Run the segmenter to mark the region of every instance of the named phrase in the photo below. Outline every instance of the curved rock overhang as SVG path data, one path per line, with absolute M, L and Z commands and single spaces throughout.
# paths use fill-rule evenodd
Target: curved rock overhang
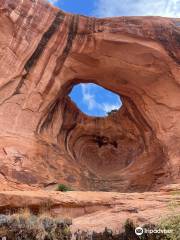
M 6 151 L 2 155 L 2 174 L 9 179 L 29 184 L 41 185 L 63 180 L 80 189 L 115 191 L 139 191 L 155 189 L 164 184 L 179 181 L 180 168 L 179 164 L 180 112 L 179 92 L 180 72 L 179 68 L 180 60 L 180 36 L 179 19 L 173 19 L 157 17 L 126 17 L 99 19 L 76 15 L 67 14 L 42 1 L 18 1 L 7 0 L 0 2 L 0 26 L 2 30 L 0 34 L 0 69 L 1 75 L 0 102 L 0 126 L 2 138 L 1 148 Z M 97 84 L 120 95 L 123 103 L 122 108 L 116 113 L 104 118 L 89 117 L 83 114 L 71 101 L 68 94 L 75 84 L 89 82 Z M 7 167 L 7 160 L 16 162 Z M 19 154 L 20 162 L 13 159 Z

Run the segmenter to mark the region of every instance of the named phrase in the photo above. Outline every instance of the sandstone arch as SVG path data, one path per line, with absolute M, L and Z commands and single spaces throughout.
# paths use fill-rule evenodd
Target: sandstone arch
M 1 19 L 6 18 L 9 31 L 4 33 L 8 36 L 7 41 L 0 42 L 0 70 L 1 74 L 0 79 L 1 84 L 0 93 L 1 165 L 1 173 L 4 182 L 11 181 L 13 187 L 15 182 L 22 182 L 30 185 L 44 186 L 61 180 L 68 182 L 78 189 L 127 191 L 156 189 L 162 185 L 172 182 L 178 182 L 180 170 L 179 161 L 179 141 L 180 131 L 179 118 L 180 114 L 179 89 L 180 38 L 179 19 L 172 19 L 156 17 L 127 17 L 100 19 L 91 18 L 67 14 L 42 1 L 18 1 L 7 0 L 0 2 Z M 105 119 L 100 119 L 88 117 L 81 113 L 67 96 L 74 84 L 87 82 L 95 83 L 121 95 L 123 102 L 123 107 L 115 114 Z

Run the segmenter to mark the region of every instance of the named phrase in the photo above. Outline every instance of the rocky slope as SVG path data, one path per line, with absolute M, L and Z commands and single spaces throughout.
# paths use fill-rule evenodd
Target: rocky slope
M 109 193 L 97 192 L 70 192 L 66 193 L 41 191 L 8 191 L 0 192 L 0 209 L 1 213 L 13 213 L 22 208 L 29 208 L 36 214 L 43 209 L 47 213 L 55 217 L 60 216 L 66 218 L 72 218 L 72 223 L 71 231 L 75 232 L 79 229 L 83 231 L 87 230 L 91 231 L 102 232 L 106 226 L 114 231 L 122 231 L 124 224 L 128 218 L 134 221 L 135 224 L 140 226 L 151 223 L 155 224 L 158 223 L 168 216 L 175 216 L 176 214 L 180 214 L 180 185 L 173 185 L 168 188 L 164 188 L 161 192 L 131 193 L 121 193 L 113 192 Z
M 179 149 L 180 131 L 180 93 L 179 89 L 180 79 L 180 20 L 157 17 L 126 17 L 99 19 L 65 13 L 42 0 L 0 0 L 0 160 L 0 169 L 1 189 L 24 189 L 41 188 L 61 182 L 65 182 L 79 190 L 132 191 L 156 190 L 164 184 L 179 182 L 180 170 L 180 153 Z M 84 115 L 69 99 L 68 94 L 76 83 L 96 83 L 120 95 L 123 102 L 122 108 L 116 113 L 106 118 L 93 118 Z

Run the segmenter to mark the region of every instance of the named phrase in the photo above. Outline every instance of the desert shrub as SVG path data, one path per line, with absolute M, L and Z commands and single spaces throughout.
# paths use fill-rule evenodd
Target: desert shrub
M 180 195 L 180 191 L 176 190 L 178 191 L 172 191 L 171 194 L 174 195 Z
M 176 215 L 172 216 L 168 218 L 163 219 L 159 225 L 160 228 L 163 229 L 171 230 L 171 233 L 166 234 L 164 240 L 180 240 L 180 215 L 178 215 L 174 216 Z
M 51 216 L 47 215 L 48 216 L 44 215 L 37 216 L 31 213 L 25 213 L 21 212 L 23 213 L 18 213 L 11 215 L 0 215 L 0 239 L 5 236 L 7 240 L 62 240 L 70 240 L 71 238 L 71 233 L 69 229 L 69 227 L 72 223 L 73 222 L 69 219 L 52 218 Z
M 135 235 L 135 228 L 137 227 L 132 221 L 128 219 L 125 223 L 124 226 L 124 232 L 114 232 L 110 229 L 106 228 L 103 232 L 99 233 L 93 232 L 79 231 L 75 233 L 76 240 L 180 240 L 179 224 L 179 220 L 177 219 L 172 221 L 172 220 L 167 224 L 166 220 L 164 225 L 146 224 L 141 228 L 150 230 L 167 229 L 173 229 L 176 234 L 175 235 L 171 235 L 162 233 L 144 233 L 140 236 Z
M 57 240 L 68 240 L 72 239 L 72 235 L 69 228 L 72 223 L 71 219 L 52 218 L 50 214 L 34 215 L 30 211 L 26 210 L 12 215 L 0 215 L 0 239 L 4 236 L 6 236 L 7 240 Z M 151 224 L 144 225 L 143 229 L 152 229 L 156 230 L 159 229 L 163 229 L 172 230 L 172 232 L 167 234 L 163 234 L 155 233 L 151 234 L 149 233 L 145 233 L 140 236 L 136 236 L 135 231 L 136 225 L 132 221 L 128 219 L 125 223 L 124 228 L 124 232 L 113 232 L 110 228 L 105 228 L 105 230 L 100 233 L 93 232 L 81 231 L 76 232 L 74 236 L 76 240 L 180 240 L 180 216 L 172 216 L 161 221 L 161 223 L 157 225 Z
M 127 220 L 124 227 L 125 229 L 124 236 L 123 240 L 129 239 L 138 240 L 180 240 L 180 215 L 176 216 L 174 216 L 167 218 L 163 219 L 159 224 L 147 224 L 142 227 L 143 229 L 156 230 L 171 230 L 171 232 L 165 233 L 144 233 L 140 236 L 137 236 L 134 234 L 136 226 L 135 225 L 131 220 Z
M 68 191 L 72 191 L 72 189 L 64 184 L 58 184 L 57 189 L 57 191 L 66 192 Z

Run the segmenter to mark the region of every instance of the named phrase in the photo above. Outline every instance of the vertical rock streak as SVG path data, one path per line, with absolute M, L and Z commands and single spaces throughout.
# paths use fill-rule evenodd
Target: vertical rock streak
M 31 57 L 30 58 L 25 65 L 25 68 L 28 73 L 34 64 L 35 65 L 46 47 L 48 43 L 54 34 L 59 28 L 61 23 L 63 22 L 65 15 L 60 11 L 58 11 L 55 17 L 55 18 L 52 23 L 48 30 L 44 33 L 35 51 Z
M 43 94 L 43 95 L 47 95 L 51 89 L 55 80 L 55 78 L 60 72 L 65 62 L 67 57 L 68 57 L 69 52 L 70 52 L 73 45 L 73 42 L 76 36 L 78 27 L 78 21 L 79 17 L 78 15 L 76 16 L 73 15 L 72 18 L 71 23 L 70 21 L 68 36 L 66 41 L 66 45 L 61 55 L 57 58 L 56 62 L 56 66 L 52 74 L 52 76 L 47 85 Z
M 68 36 L 66 41 L 66 45 L 61 55 L 57 58 L 56 62 L 56 66 L 52 74 L 52 76 L 47 85 L 43 94 L 43 96 L 47 96 L 51 89 L 54 83 L 56 77 L 60 72 L 73 45 L 73 40 L 74 42 L 77 32 L 78 26 L 78 22 L 79 16 L 75 16 L 73 15 L 71 20 L 70 22 Z M 51 104 L 49 109 L 47 109 L 45 114 L 46 116 L 43 120 L 41 119 L 38 125 L 37 130 L 39 132 L 41 132 L 43 129 L 48 127 L 48 124 L 50 124 L 53 118 L 54 112 L 56 112 L 52 109 L 57 109 L 53 107 L 58 105 L 55 103 L 58 102 L 59 102 L 59 93 L 55 98 L 54 102 Z M 60 91 L 61 93 L 61 88 Z
M 26 78 L 27 78 L 30 71 L 37 62 L 45 49 L 48 43 L 54 34 L 59 28 L 60 24 L 63 22 L 64 18 L 64 14 L 60 11 L 58 11 L 55 17 L 55 18 L 52 23 L 48 30 L 44 33 L 37 47 L 34 52 L 26 63 L 24 67 L 26 71 L 26 73 L 22 78 L 18 85 L 14 94 L 18 94 Z

